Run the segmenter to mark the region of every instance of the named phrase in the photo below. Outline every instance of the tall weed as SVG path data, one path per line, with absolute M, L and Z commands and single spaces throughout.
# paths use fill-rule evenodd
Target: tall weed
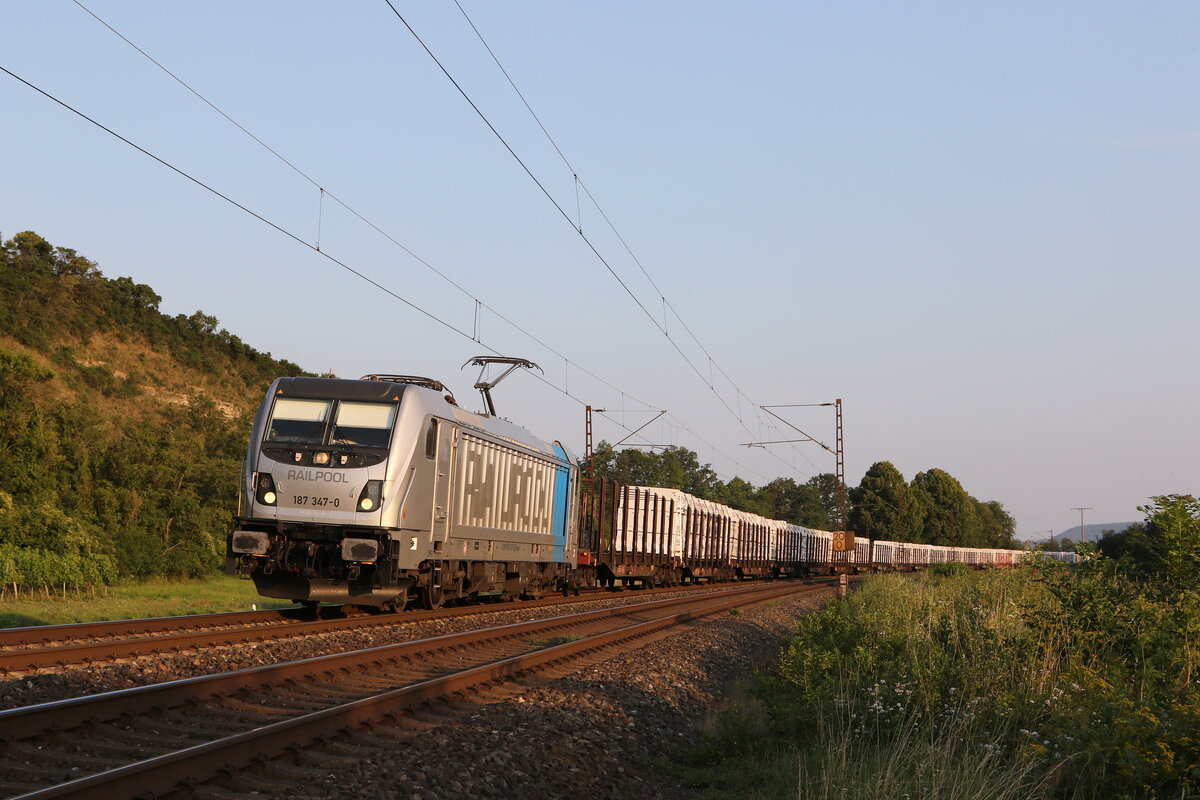
M 1200 504 L 1191 498 L 1167 496 L 1147 507 L 1146 543 L 1133 552 L 1152 554 L 1138 562 L 1090 555 L 1078 566 L 1039 560 L 1015 570 L 962 574 L 947 569 L 913 577 L 878 576 L 848 598 L 803 618 L 775 673 L 757 677 L 750 690 L 732 695 L 727 713 L 707 726 L 707 745 L 687 762 L 687 776 L 711 797 L 793 798 L 871 798 L 1141 800 L 1194 797 L 1200 782 L 1200 572 L 1194 568 L 1200 554 Z

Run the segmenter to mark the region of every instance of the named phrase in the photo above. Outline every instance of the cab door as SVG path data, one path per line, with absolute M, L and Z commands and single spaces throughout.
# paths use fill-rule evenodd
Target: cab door
M 458 444 L 458 426 L 444 421 L 439 421 L 438 428 L 437 450 L 435 460 L 435 476 L 431 530 L 434 542 L 445 542 L 449 538 L 454 465 L 456 461 L 455 455 Z

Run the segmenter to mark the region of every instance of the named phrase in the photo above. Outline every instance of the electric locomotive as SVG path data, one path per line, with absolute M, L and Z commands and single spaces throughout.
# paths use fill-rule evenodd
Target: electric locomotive
M 578 478 L 576 461 L 559 442 L 544 442 L 520 427 L 495 416 L 486 390 L 490 413 L 478 414 L 461 409 L 439 381 L 421 377 L 379 374 L 358 379 L 287 377 L 274 380 L 255 419 L 243 472 L 236 528 L 228 537 L 226 572 L 250 576 L 262 596 L 288 599 L 311 606 L 323 601 L 400 610 L 412 599 L 431 609 L 452 597 L 529 597 L 579 586 L 577 520 Z

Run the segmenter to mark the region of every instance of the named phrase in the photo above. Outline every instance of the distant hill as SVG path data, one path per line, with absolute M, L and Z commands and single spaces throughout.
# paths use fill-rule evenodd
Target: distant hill
M 1096 542 L 1105 531 L 1121 532 L 1136 522 L 1110 522 L 1108 523 L 1086 523 L 1087 541 Z M 1078 542 L 1082 540 L 1081 526 L 1075 526 L 1055 536 L 1059 539 L 1066 537 Z
M 201 311 L 172 317 L 157 310 L 161 299 L 151 288 L 126 277 L 106 278 L 95 263 L 67 248 L 54 246 L 33 232 L 22 232 L 0 245 L 0 582 L 74 583 L 69 564 L 107 564 L 105 576 L 206 575 L 220 562 L 229 519 L 236 506 L 238 473 L 251 411 L 274 376 L 303 374 L 298 366 L 253 349 Z
M 1108 531 L 1121 532 L 1136 522 L 1118 522 L 1116 523 L 1086 523 L 1087 541 L 1094 542 L 1099 539 L 1104 532 Z M 1067 537 L 1076 543 L 1081 542 L 1081 527 L 1077 525 L 1054 535 L 1055 542 Z M 1029 540 L 1032 545 L 1037 545 L 1050 541 L 1046 538 Z

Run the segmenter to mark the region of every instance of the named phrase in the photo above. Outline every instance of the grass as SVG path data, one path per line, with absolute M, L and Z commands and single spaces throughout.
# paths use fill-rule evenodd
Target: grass
M 733 690 L 702 729 L 703 747 L 679 755 L 676 770 L 702 798 L 736 797 L 757 800 L 892 798 L 899 800 L 1170 800 L 1200 797 L 1200 575 L 1193 567 L 1200 549 L 1200 528 L 1184 552 L 1190 559 L 1169 582 L 1146 566 L 1092 557 L 1071 568 L 1055 562 L 1035 562 L 1015 570 L 964 574 L 935 570 L 918 577 L 879 576 L 864 583 L 859 591 L 804 618 L 771 674 L 759 674 Z
M 255 605 L 259 610 L 292 606 L 288 601 L 259 597 L 251 581 L 221 575 L 201 580 L 177 580 L 155 579 L 144 582 L 123 584 L 97 589 L 94 596 L 90 594 L 45 597 L 25 594 L 16 600 L 9 593 L 0 605 L 0 627 L 15 627 L 122 619 L 130 619 L 251 610 Z
M 760 675 L 733 689 L 702 730 L 705 747 L 682 756 L 678 772 L 705 799 L 739 796 L 748 800 L 887 798 L 902 800 L 1033 800 L 1046 797 L 1046 779 L 1063 756 L 1055 743 L 1030 735 L 1044 718 L 1046 692 L 1058 670 L 1054 637 L 1026 626 L 1021 607 L 1043 601 L 1044 590 L 1032 580 L 1002 572 L 966 575 L 928 575 L 915 579 L 892 576 L 873 578 L 847 600 L 832 604 L 804 620 L 774 675 Z

